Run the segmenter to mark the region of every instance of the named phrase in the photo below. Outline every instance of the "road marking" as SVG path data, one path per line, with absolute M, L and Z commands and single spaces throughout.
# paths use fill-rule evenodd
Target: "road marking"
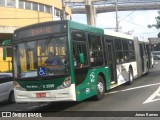
M 160 87 L 143 104 L 150 103 L 150 102 L 154 102 L 160 100 Z M 156 97 L 159 97 L 159 98 L 156 98 Z M 156 98 L 156 99 L 155 98 Z
M 38 105 L 41 107 L 46 106 L 49 104 L 47 103 L 43 104 Z
M 40 107 L 38 106 L 33 106 L 31 107 L 27 108 L 29 109 L 34 109 Z
M 153 86 L 160 85 L 160 83 L 154 83 L 156 84 L 152 84 L 141 86 L 131 88 L 122 90 L 110 92 L 109 93 L 105 93 L 105 95 L 117 93 L 122 92 L 133 90 L 147 87 Z
M 41 104 L 37 106 L 32 106 L 26 109 L 30 109 L 28 110 L 33 109 L 40 107 L 43 107 L 48 105 L 48 103 L 43 103 L 45 104 Z

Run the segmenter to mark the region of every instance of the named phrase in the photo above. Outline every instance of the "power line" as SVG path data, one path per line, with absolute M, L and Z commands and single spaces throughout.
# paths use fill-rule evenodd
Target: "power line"
M 148 33 L 152 34 L 153 33 L 153 34 L 158 32 L 143 32 L 145 33 L 139 33 L 142 34 L 148 34 Z
M 146 26 L 143 26 L 132 22 L 127 20 L 123 20 L 125 21 L 135 25 L 140 27 L 147 28 Z M 149 29 L 149 28 L 148 27 L 148 29 Z
M 120 22 L 126 18 L 128 17 L 135 12 L 135 10 L 133 11 L 129 14 L 120 20 L 118 21 Z
M 146 29 L 151 30 L 150 28 L 137 24 L 126 20 L 123 20 L 127 22 L 128 22 L 137 26 L 142 27 Z M 158 30 L 156 31 L 157 30 L 153 30 L 156 32 L 146 32 L 145 34 L 150 33 L 154 33 L 158 32 Z M 143 34 L 145 33 L 141 33 Z

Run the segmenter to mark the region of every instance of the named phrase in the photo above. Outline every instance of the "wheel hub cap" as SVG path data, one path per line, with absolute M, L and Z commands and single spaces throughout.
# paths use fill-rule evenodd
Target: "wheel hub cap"
M 99 93 L 102 94 L 104 90 L 104 89 L 103 85 L 100 81 L 97 86 L 98 88 Z

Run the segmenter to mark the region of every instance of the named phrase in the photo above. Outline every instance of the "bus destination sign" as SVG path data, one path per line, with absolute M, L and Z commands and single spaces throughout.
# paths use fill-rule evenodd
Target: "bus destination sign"
M 35 37 L 43 35 L 58 33 L 66 32 L 67 30 L 66 24 L 45 24 L 47 25 L 35 26 L 37 25 L 33 26 L 35 25 L 29 27 L 25 27 L 16 31 L 15 31 L 14 35 L 13 40 L 16 40 L 28 38 Z
M 41 35 L 42 34 L 51 33 L 51 27 L 44 27 L 40 28 L 35 29 L 37 28 L 34 29 L 31 29 L 31 35 L 34 36 Z

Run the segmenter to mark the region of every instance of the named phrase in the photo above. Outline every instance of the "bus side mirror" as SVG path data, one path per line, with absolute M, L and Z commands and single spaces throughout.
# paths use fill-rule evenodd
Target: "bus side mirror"
M 7 55 L 7 50 L 5 45 L 3 48 L 3 59 L 5 62 Z
M 11 44 L 11 40 L 6 40 L 2 42 L 3 48 L 3 60 L 6 60 L 7 54 L 7 46 Z
M 3 48 L 3 60 L 6 60 L 7 56 L 7 46 L 11 44 L 11 40 L 6 40 L 2 42 Z
M 81 65 L 82 64 L 84 64 L 84 54 L 83 53 L 79 53 L 79 57 Z

